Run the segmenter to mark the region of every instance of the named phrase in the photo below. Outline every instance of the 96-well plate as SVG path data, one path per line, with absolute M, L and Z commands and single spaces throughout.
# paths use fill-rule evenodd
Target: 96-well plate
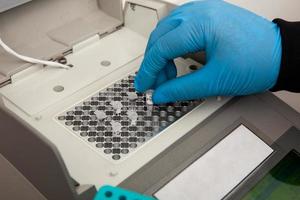
M 134 87 L 134 75 L 130 75 L 125 78 L 100 91 L 76 105 L 70 109 L 60 114 L 56 117 L 57 121 L 83 140 L 85 141 L 104 157 L 112 161 L 120 161 L 124 159 L 133 152 L 142 146 L 166 128 L 203 102 L 202 100 L 194 101 L 189 101 L 179 102 L 161 105 L 152 105 L 149 101 L 149 95 L 136 93 Z

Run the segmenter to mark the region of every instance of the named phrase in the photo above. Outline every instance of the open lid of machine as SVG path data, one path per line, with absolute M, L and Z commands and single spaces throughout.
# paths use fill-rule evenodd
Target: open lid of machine
M 17 7 L 10 6 L 5 9 L 3 8 L 0 14 L 0 36 L 3 41 L 18 53 L 40 59 L 50 60 L 58 57 L 72 50 L 74 45 L 96 34 L 103 35 L 113 31 L 123 24 L 123 19 L 122 0 L 53 0 L 49 1 L 37 0 L 33 0 Z M 10 80 L 10 77 L 16 73 L 29 67 L 31 64 L 23 62 L 8 54 L 4 49 L 0 48 L 0 85 Z M 7 8 L 12 8 L 7 10 Z

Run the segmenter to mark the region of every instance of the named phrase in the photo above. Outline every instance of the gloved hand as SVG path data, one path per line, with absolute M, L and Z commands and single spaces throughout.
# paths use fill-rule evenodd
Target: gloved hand
M 159 22 L 156 28 L 152 33 L 145 53 L 145 57 L 136 78 L 135 83 L 136 91 L 143 92 L 151 88 L 155 88 L 153 99 L 154 103 L 162 103 L 173 102 L 179 100 L 189 100 L 212 96 L 225 96 L 246 95 L 265 91 L 271 88 L 276 82 L 280 70 L 281 54 L 281 40 L 280 31 L 277 25 L 249 11 L 219 0 L 210 0 L 206 1 L 198 1 L 189 3 L 177 8 L 168 16 Z M 181 77 L 176 78 L 176 71 L 173 59 L 186 54 L 199 51 L 206 50 L 207 62 L 205 66 L 197 71 Z

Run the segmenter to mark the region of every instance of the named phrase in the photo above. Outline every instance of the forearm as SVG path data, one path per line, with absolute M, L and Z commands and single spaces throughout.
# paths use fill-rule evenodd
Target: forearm
M 280 28 L 281 35 L 282 39 L 282 53 L 281 66 L 279 76 L 276 85 L 270 90 L 273 91 L 285 90 L 293 92 L 300 92 L 300 35 L 300 22 L 288 22 L 281 19 L 275 19 L 273 22 L 277 24 Z

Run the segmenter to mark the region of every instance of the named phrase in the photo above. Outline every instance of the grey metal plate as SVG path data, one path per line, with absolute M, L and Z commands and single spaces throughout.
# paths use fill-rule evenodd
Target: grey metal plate
M 146 143 L 169 126 L 203 102 L 202 100 L 194 101 L 187 101 L 161 105 L 153 105 L 151 99 L 151 94 L 148 93 L 144 94 L 136 93 L 134 86 L 134 79 L 135 75 L 130 75 L 101 91 L 100 91 L 76 105 L 70 109 L 60 114 L 56 118 L 61 124 L 94 148 L 103 156 L 112 161 L 120 161 L 137 149 Z

